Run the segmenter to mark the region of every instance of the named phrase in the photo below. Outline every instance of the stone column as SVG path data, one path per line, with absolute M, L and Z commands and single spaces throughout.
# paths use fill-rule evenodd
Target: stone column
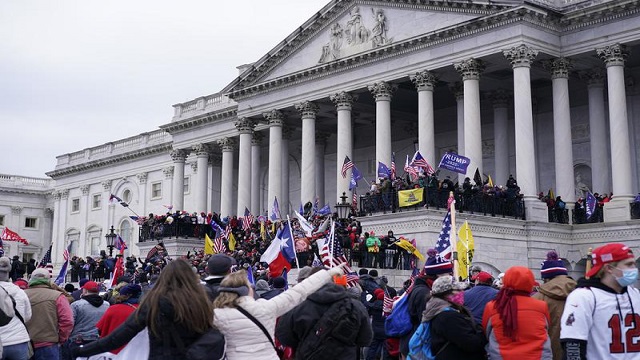
M 494 184 L 505 185 L 509 174 L 509 163 L 508 158 L 509 154 L 508 145 L 508 105 L 510 97 L 505 90 L 499 89 L 490 95 L 494 111 L 494 137 L 495 155 Z
M 258 214 L 262 211 L 261 202 L 260 183 L 261 151 L 261 144 L 263 136 L 262 133 L 254 132 L 252 136 L 251 145 L 251 204 L 250 211 L 254 214 Z
M 174 167 L 173 165 L 163 168 L 162 170 L 164 177 L 162 184 L 162 200 L 167 203 L 172 204 L 173 196 L 173 187 Z M 173 209 L 175 211 L 175 205 Z
M 569 88 L 568 84 L 569 72 L 572 67 L 571 60 L 561 57 L 544 63 L 545 67 L 551 72 L 553 97 L 553 103 L 555 170 L 555 178 L 556 196 L 562 196 L 563 200 L 569 204 L 576 202 L 575 193 L 575 183 L 573 167 L 573 151 L 571 129 L 571 120 L 569 96 Z
M 242 118 L 235 122 L 235 126 L 240 134 L 239 137 L 238 188 L 237 209 L 238 213 L 244 213 L 244 208 L 251 208 L 251 184 L 252 176 L 251 172 L 252 168 L 251 155 L 251 147 L 252 135 L 256 122 L 252 119 L 246 118 Z
M 316 133 L 315 136 L 316 152 L 315 150 L 316 159 L 315 163 L 316 167 L 316 195 L 319 199 L 319 203 L 326 204 L 325 193 L 325 150 L 328 137 L 331 135 L 327 133 Z
M 434 118 L 433 91 L 437 80 L 435 76 L 432 72 L 424 70 L 409 77 L 418 91 L 418 148 L 421 154 L 432 167 L 438 166 L 435 163 L 435 141 Z
M 290 180 L 289 167 L 289 141 L 291 138 L 293 130 L 285 124 L 282 129 L 282 183 L 281 198 L 278 198 L 280 209 L 282 214 L 288 214 L 289 205 L 290 199 L 290 185 L 289 178 Z M 273 204 L 273 202 L 267 206 L 269 212 Z
M 458 82 L 449 85 L 450 90 L 453 94 L 456 100 L 456 108 L 457 130 L 457 150 L 458 154 L 465 154 L 464 137 L 464 93 L 462 83 Z M 458 174 L 458 180 L 459 184 L 463 184 L 466 174 Z
M 390 168 L 391 158 L 391 112 L 390 105 L 393 94 L 397 88 L 397 85 L 384 82 L 378 82 L 368 87 L 369 91 L 371 92 L 376 102 L 376 168 L 380 162 Z
M 147 187 L 146 185 L 148 177 L 148 172 L 142 172 L 135 175 L 138 181 L 140 194 L 140 199 L 145 199 L 141 201 L 140 200 L 141 214 L 147 214 L 147 206 L 146 202 L 147 196 Z M 133 231 L 133 233 L 136 233 L 136 231 Z
M 295 105 L 296 108 L 300 113 L 302 121 L 302 143 L 301 166 L 301 203 L 305 203 L 314 200 L 316 196 L 316 169 L 315 164 L 316 158 L 315 153 L 316 149 L 315 144 L 315 128 L 316 116 L 319 109 L 317 105 L 312 102 L 306 101 Z
M 66 220 L 70 210 L 68 203 L 69 193 L 69 189 L 63 189 L 59 191 L 60 199 L 60 207 L 58 224 L 59 226 L 58 239 L 62 239 L 63 244 L 66 236 L 67 225 Z M 103 192 L 103 199 L 104 203 L 103 210 L 106 214 L 104 222 L 108 220 L 108 200 L 110 192 L 111 180 L 107 180 L 102 183 L 107 193 L 106 198 Z M 52 256 L 54 256 L 57 262 L 58 254 L 62 253 L 60 246 L 61 241 L 55 241 L 52 250 Z M 47 242 L 43 243 L 43 250 L 40 257 L 42 257 L 48 249 L 46 248 Z M 86 228 L 81 230 L 86 240 Z M 86 254 L 91 253 L 88 250 Z M 85 245 L 86 250 L 86 241 L 84 241 Z M 104 186 L 108 184 L 108 187 Z
M 221 178 L 222 154 L 219 152 L 213 152 L 215 153 L 210 153 L 209 160 L 211 167 L 211 172 L 210 185 L 212 190 L 211 194 L 210 207 L 211 211 L 220 212 L 219 207 L 221 203 Z
M 173 177 L 173 189 L 172 193 L 173 193 L 172 203 L 174 211 L 180 211 L 184 210 L 184 171 L 185 161 L 188 154 L 185 150 L 179 149 L 174 149 L 170 154 L 174 164 Z
M 580 75 L 582 79 L 587 81 L 588 87 L 590 142 L 590 146 L 592 177 L 592 191 L 600 193 L 611 191 L 611 173 L 609 170 L 609 160 L 607 138 L 608 129 L 607 131 L 605 112 L 604 85 L 605 76 L 601 70 L 599 69 L 593 71 L 581 73 Z
M 284 116 L 282 112 L 278 110 L 273 110 L 270 112 L 264 113 L 263 116 L 267 119 L 270 128 L 269 133 L 269 165 L 268 194 L 267 203 L 265 207 L 269 208 L 276 197 L 281 201 L 282 199 L 282 180 L 283 176 L 282 161 L 282 129 L 284 122 Z
M 231 138 L 224 138 L 217 141 L 222 150 L 221 188 L 220 189 L 221 193 L 220 212 L 221 219 L 227 216 L 237 215 L 233 208 L 233 169 L 235 140 Z
M 103 217 L 102 235 L 106 235 L 110 226 L 116 227 L 116 224 L 113 223 L 113 219 L 110 215 L 110 212 L 114 210 L 115 206 L 115 203 L 112 203 L 108 200 L 112 191 L 112 185 L 113 181 L 110 179 L 104 180 L 101 184 L 103 187 L 103 193 L 102 198 L 105 199 L 104 205 L 102 209 L 103 211 L 102 215 Z M 91 239 L 87 237 L 85 231 L 85 237 L 89 242 L 89 248 L 87 254 L 92 254 Z M 104 245 L 102 237 L 99 243 Z M 64 194 L 63 197 L 64 200 Z
M 201 143 L 193 146 L 193 151 L 196 155 L 197 172 L 196 173 L 196 187 L 194 196 L 195 200 L 195 209 L 190 211 L 204 212 L 207 213 L 208 185 L 208 160 L 210 149 L 210 147 L 206 144 Z
M 513 68 L 514 88 L 515 138 L 516 164 L 516 179 L 524 196 L 526 216 L 527 220 L 546 222 L 548 221 L 546 205 L 538 200 L 536 196 L 537 178 L 536 167 L 536 155 L 535 151 L 530 72 L 531 63 L 538 54 L 538 50 L 533 49 L 523 44 L 503 51 L 504 56 L 509 60 Z
M 480 74 L 484 69 L 484 64 L 479 60 L 471 58 L 467 60 L 454 64 L 454 68 L 459 72 L 463 79 L 464 97 L 464 144 L 465 150 L 464 155 L 470 159 L 470 164 L 467 170 L 467 174 L 473 174 L 477 167 L 482 175 L 483 173 L 482 144 L 479 82 Z
M 23 220 L 21 218 L 21 214 L 23 210 L 23 206 L 13 205 L 11 207 L 12 214 L 12 218 L 10 222 L 8 220 L 10 219 L 5 219 L 8 223 L 19 224 L 23 224 Z M 15 255 L 19 256 L 19 252 L 20 242 L 8 242 L 4 244 L 4 249 L 6 252 L 6 256 L 11 258 Z M 43 248 L 48 248 L 49 243 L 45 242 L 43 245 Z M 54 248 L 58 247 L 58 245 L 54 243 Z M 21 228 L 16 225 L 16 228 Z M 68 189 L 67 192 L 68 197 Z
M 51 194 L 54 202 L 53 205 L 54 206 L 53 211 L 54 216 L 53 221 L 52 238 L 57 239 L 57 243 L 62 241 L 64 244 L 65 238 L 64 234 L 61 237 L 61 229 L 65 226 L 60 224 L 61 211 L 62 211 L 60 202 L 61 194 L 59 191 L 54 191 Z M 77 254 L 84 254 L 84 248 L 80 253 L 80 246 L 84 246 L 80 241 L 77 248 L 76 247 Z M 75 253 L 71 255 L 76 255 Z
M 350 182 L 351 170 L 348 170 L 345 178 L 342 178 L 341 171 L 346 155 L 353 161 L 353 147 L 352 122 L 351 115 L 353 102 L 357 101 L 358 96 L 345 92 L 341 92 L 330 96 L 330 100 L 335 104 L 337 111 L 337 158 L 336 181 L 336 203 L 340 201 L 340 197 L 344 191 L 350 197 L 349 182 Z
M 631 165 L 629 131 L 624 76 L 624 64 L 628 53 L 625 45 L 615 44 L 596 49 L 596 53 L 605 63 L 607 70 L 607 77 L 609 108 L 609 116 L 611 151 L 611 168 L 613 176 L 612 186 L 613 196 L 611 201 L 605 208 L 605 221 L 630 220 L 629 201 L 633 199 L 631 171 Z

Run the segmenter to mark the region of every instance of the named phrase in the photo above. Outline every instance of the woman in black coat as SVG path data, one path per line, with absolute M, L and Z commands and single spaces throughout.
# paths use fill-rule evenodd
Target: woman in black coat
M 384 326 L 385 322 L 385 318 L 383 315 L 383 308 L 384 290 L 380 289 L 376 289 L 374 292 L 374 298 L 364 304 L 366 306 L 371 319 L 371 325 L 373 332 L 373 339 L 368 349 L 366 356 L 366 360 L 370 360 L 379 358 L 381 352 L 384 348 L 386 337 Z

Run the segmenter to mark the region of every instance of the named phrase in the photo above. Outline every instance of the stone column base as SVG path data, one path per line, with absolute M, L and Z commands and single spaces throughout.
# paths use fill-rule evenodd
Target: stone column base
M 631 219 L 630 208 L 630 204 L 629 200 L 625 199 L 613 199 L 609 202 L 604 204 L 604 222 L 609 222 L 626 221 Z
M 527 221 L 532 221 L 548 223 L 548 211 L 546 203 L 541 201 L 535 197 L 534 197 L 524 199 L 525 213 L 525 217 Z

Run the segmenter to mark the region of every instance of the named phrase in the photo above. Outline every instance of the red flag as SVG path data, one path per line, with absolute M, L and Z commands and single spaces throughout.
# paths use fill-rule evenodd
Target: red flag
M 279 252 L 277 257 L 269 265 L 269 274 L 271 278 L 277 277 L 282 275 L 282 271 L 286 268 L 288 272 L 291 268 L 291 264 L 287 261 L 282 252 Z
M 117 284 L 117 279 L 122 276 L 124 275 L 123 257 L 122 256 L 118 256 L 115 264 L 113 276 L 111 282 L 111 288 L 115 287 Z
M 26 245 L 28 245 L 28 244 L 27 240 L 23 238 L 18 234 L 16 232 L 9 230 L 6 226 L 0 236 L 0 239 L 7 241 L 17 241 L 22 243 Z

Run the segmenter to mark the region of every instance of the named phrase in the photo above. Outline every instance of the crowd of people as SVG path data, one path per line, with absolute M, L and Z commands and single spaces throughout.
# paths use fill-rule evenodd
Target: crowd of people
M 550 251 L 541 267 L 542 284 L 536 283 L 532 270 L 517 265 L 496 276 L 476 265 L 471 268 L 470 281 L 463 282 L 453 277 L 454 264 L 431 249 L 422 269 L 395 290 L 376 269 L 361 268 L 355 283 L 348 280 L 342 265 L 328 268 L 322 265 L 302 267 L 291 284 L 285 275 L 272 277 L 267 270 L 249 273 L 235 258 L 226 254 L 203 256 L 204 273 L 198 276 L 199 267 L 193 263 L 202 253 L 171 259 L 160 246 L 145 260 L 147 266 L 117 278 L 117 286 L 106 291 L 95 281 L 81 279 L 77 290 L 72 283 L 61 288 L 52 283 L 50 271 L 43 268 L 34 269 L 27 283 L 10 279 L 12 263 L 6 256 L 0 259 L 0 338 L 5 359 L 73 359 L 107 352 L 120 353 L 131 359 L 327 359 L 418 359 L 428 353 L 438 359 L 632 359 L 636 352 L 633 338 L 624 334 L 634 329 L 640 307 L 640 292 L 633 286 L 639 278 L 633 252 L 625 244 L 611 243 L 595 249 L 585 278 L 573 280 L 555 251 Z M 408 326 L 406 333 L 389 336 L 389 323 L 394 317 L 401 318 L 405 312 Z

